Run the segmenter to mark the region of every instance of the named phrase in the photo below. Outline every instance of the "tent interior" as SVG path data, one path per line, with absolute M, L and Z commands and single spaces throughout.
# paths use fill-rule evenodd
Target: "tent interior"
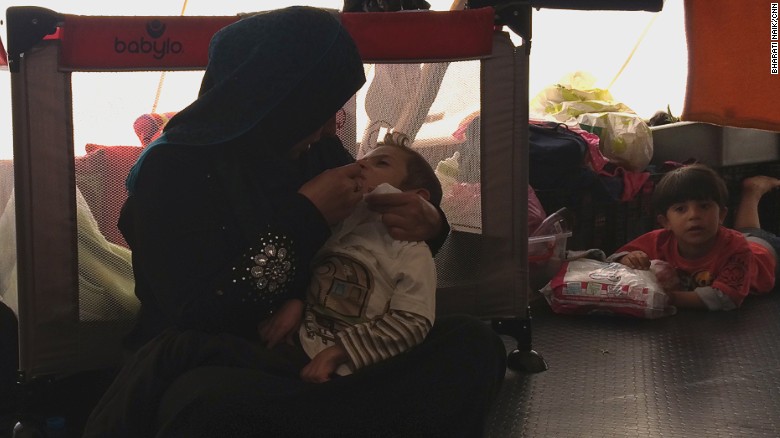
M 388 135 L 402 134 L 436 169 L 446 193 L 442 205 L 453 231 L 436 258 L 438 274 L 437 313 L 472 313 L 492 325 L 505 341 L 511 367 L 486 423 L 485 436 L 775 436 L 780 426 L 780 355 L 777 293 L 749 299 L 742 308 L 728 313 L 678 312 L 674 317 L 655 319 L 555 314 L 539 292 L 570 252 L 599 249 L 608 254 L 627 241 L 657 226 L 648 202 L 653 186 L 669 163 L 702 162 L 715 168 L 726 180 L 735 207 L 741 179 L 759 173 L 780 177 L 780 78 L 777 74 L 777 35 L 770 36 L 771 11 L 769 2 L 731 2 L 727 0 L 430 1 L 433 14 L 411 11 L 341 14 L 364 58 L 367 83 L 339 112 L 339 138 L 357 158 Z M 125 196 L 124 178 L 142 149 L 159 134 L 166 121 L 195 98 L 201 79 L 209 36 L 242 13 L 258 10 L 257 2 L 234 2 L 224 10 L 210 2 L 188 1 L 167 12 L 159 2 L 66 5 L 54 1 L 4 5 L 0 52 L 0 310 L 2 314 L 0 437 L 10 436 L 15 422 L 65 418 L 69 436 L 78 436 L 89 412 L 121 363 L 120 338 L 132 325 L 137 307 L 129 248 L 115 225 Z M 527 189 L 535 181 L 529 154 L 529 119 L 536 119 L 532 103 L 566 80 L 588 80 L 588 87 L 603 89 L 645 122 L 659 111 L 678 117 L 676 122 L 648 128 L 651 153 L 632 179 L 621 177 L 617 197 L 597 197 L 594 188 L 572 197 L 568 186 Z M 532 235 L 529 201 L 536 196 L 546 215 L 567 208 L 565 227 L 542 235 Z M 28 42 L 10 34 L 28 12 L 53 29 Z M 760 206 L 767 230 L 780 234 L 780 193 L 771 193 Z M 166 38 L 153 43 L 135 30 L 165 22 Z M 343 1 L 289 1 L 340 10 Z M 404 30 L 404 38 L 366 38 L 369 33 Z M 200 48 L 183 62 L 176 57 L 183 46 Z M 6 6 L 40 6 L 26 11 L 6 12 Z M 628 197 L 627 181 L 642 181 Z M 111 41 L 104 53 L 100 41 Z

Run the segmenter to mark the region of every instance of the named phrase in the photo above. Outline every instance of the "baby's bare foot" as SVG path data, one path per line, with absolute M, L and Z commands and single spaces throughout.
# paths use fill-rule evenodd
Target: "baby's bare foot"
M 774 189 L 780 188 L 780 179 L 770 177 L 762 175 L 750 177 L 742 181 L 742 185 L 743 195 L 750 194 L 760 196 Z

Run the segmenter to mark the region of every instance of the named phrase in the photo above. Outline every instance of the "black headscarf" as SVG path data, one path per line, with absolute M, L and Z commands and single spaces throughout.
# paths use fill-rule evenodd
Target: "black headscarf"
M 171 119 L 161 137 L 147 147 L 128 176 L 127 185 L 132 194 L 138 171 L 150 149 L 167 144 L 202 146 L 225 144 L 251 131 L 275 140 L 264 144 L 279 148 L 282 153 L 326 123 L 365 82 L 363 66 L 354 42 L 339 22 L 335 13 L 311 7 L 296 6 L 248 16 L 218 31 L 212 38 L 209 49 L 209 60 L 197 99 Z

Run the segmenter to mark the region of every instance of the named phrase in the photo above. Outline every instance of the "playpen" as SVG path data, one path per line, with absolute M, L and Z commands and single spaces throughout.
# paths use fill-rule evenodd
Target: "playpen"
M 4 232 L 4 298 L 17 312 L 19 320 L 20 368 L 24 380 L 117 365 L 121 360 L 120 339 L 132 323 L 135 306 L 127 247 L 116 229 L 116 219 L 125 195 L 123 181 L 129 167 L 165 117 L 164 111 L 133 111 L 130 101 L 136 98 L 138 77 L 164 72 L 166 84 L 175 84 L 183 71 L 200 71 L 205 65 L 209 36 L 238 17 L 95 17 L 61 14 L 38 8 L 12 8 L 8 10 L 9 62 L 12 79 L 14 161 L 2 163 Z M 513 43 L 507 33 L 495 29 L 492 7 L 448 12 L 410 12 L 394 14 L 341 14 L 341 20 L 355 38 L 372 81 L 343 110 L 339 136 L 356 156 L 382 135 L 401 125 L 415 147 L 434 164 L 451 157 L 458 159 L 445 206 L 454 231 L 436 258 L 440 285 L 437 295 L 438 313 L 466 312 L 490 319 L 514 332 L 526 353 L 530 351 L 530 334 L 523 329 L 528 320 L 526 200 L 527 179 L 523 157 L 527 154 L 527 90 L 520 85 L 527 76 L 527 53 Z M 98 132 L 111 118 L 138 132 L 138 142 L 114 141 Z M 85 94 L 100 93 L 102 108 L 85 108 Z M 192 86 L 181 107 L 193 98 L 198 85 Z M 401 85 L 399 75 L 410 80 Z

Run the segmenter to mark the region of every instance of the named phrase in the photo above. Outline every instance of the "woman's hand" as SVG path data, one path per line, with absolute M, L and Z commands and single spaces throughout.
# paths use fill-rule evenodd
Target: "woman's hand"
M 642 251 L 632 251 L 627 254 L 620 259 L 618 262 L 630 268 L 644 270 L 649 270 L 651 265 L 651 261 L 646 253 Z
M 285 302 L 279 310 L 273 315 L 259 324 L 258 330 L 261 341 L 267 344 L 267 348 L 271 349 L 282 341 L 292 345 L 293 341 L 292 337 L 296 335 L 302 319 L 304 307 L 303 301 L 299 299 L 292 299 Z
M 425 199 L 413 192 L 401 192 L 403 193 L 368 194 L 365 199 L 370 209 L 382 215 L 382 221 L 387 228 L 389 233 L 394 239 L 404 241 L 424 241 L 436 237 L 442 228 L 442 217 L 437 209 Z
M 307 182 L 299 189 L 299 193 L 307 197 L 321 213 L 329 225 L 334 225 L 351 214 L 355 206 L 363 198 L 363 188 L 357 177 L 361 174 L 361 168 L 356 162 L 345 166 L 327 170 Z
M 329 347 L 317 354 L 301 371 L 301 379 L 307 382 L 316 383 L 322 383 L 328 381 L 335 372 L 339 365 L 347 361 L 348 357 L 346 351 L 343 346 L 337 344 Z

